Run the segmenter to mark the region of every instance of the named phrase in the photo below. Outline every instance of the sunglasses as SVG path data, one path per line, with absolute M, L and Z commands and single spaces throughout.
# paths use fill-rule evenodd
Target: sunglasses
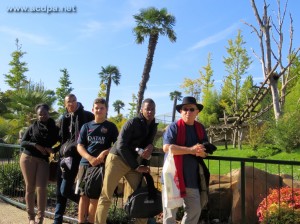
M 183 111 L 187 112 L 188 111 L 193 112 L 197 109 L 193 108 L 182 108 Z

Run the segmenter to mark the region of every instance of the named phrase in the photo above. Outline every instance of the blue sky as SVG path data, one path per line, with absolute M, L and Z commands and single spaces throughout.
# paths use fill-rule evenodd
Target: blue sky
M 11 53 L 16 50 L 15 39 L 18 38 L 23 50 L 28 53 L 22 59 L 28 63 L 28 71 L 25 75 L 35 82 L 43 82 L 46 88 L 55 90 L 58 86 L 58 81 L 62 74 L 59 69 L 66 68 L 69 72 L 74 92 L 87 110 L 91 109 L 93 100 L 97 97 L 100 79 L 98 74 L 101 70 L 101 66 L 114 65 L 118 67 L 122 75 L 119 87 L 113 84 L 111 88 L 110 105 L 116 100 L 122 100 L 126 106 L 123 114 L 128 114 L 128 107 L 133 93 L 137 95 L 147 51 L 148 39 L 141 45 L 136 44 L 132 30 L 135 25 L 133 15 L 139 13 L 140 9 L 152 6 L 160 9 L 164 7 L 177 18 L 174 28 L 178 40 L 173 44 L 165 37 L 161 36 L 158 41 L 150 77 L 144 97 L 151 97 L 157 102 L 157 115 L 171 114 L 173 104 L 169 97 L 169 93 L 176 90 L 186 95 L 180 87 L 185 77 L 195 79 L 199 77 L 199 72 L 207 63 L 207 54 L 211 53 L 216 88 L 220 87 L 223 78 L 226 74 L 223 62 L 229 38 L 234 40 L 240 28 L 246 43 L 245 47 L 254 61 L 248 73 L 252 75 L 258 84 L 262 79 L 261 66 L 252 52 L 252 48 L 259 54 L 259 43 L 257 38 L 250 28 L 241 21 L 257 25 L 249 0 L 189 0 L 185 1 L 163 0 L 22 0 L 0 0 L 0 40 L 1 44 L 0 63 L 0 91 L 5 91 L 8 87 L 4 82 L 4 74 L 10 70 L 8 65 L 11 60 Z M 294 47 L 300 47 L 299 12 L 300 0 L 289 0 L 288 11 L 292 13 L 294 22 Z M 34 9 L 46 8 L 54 10 L 65 8 L 70 11 L 77 12 L 29 12 L 17 13 L 7 12 L 13 7 L 20 7 Z M 270 0 L 271 9 L 277 11 L 276 0 Z M 257 0 L 258 8 L 262 14 L 262 0 Z M 112 105 L 108 115 L 115 115 Z M 288 45 L 289 38 L 285 36 L 285 49 Z M 288 34 L 289 25 L 283 27 Z

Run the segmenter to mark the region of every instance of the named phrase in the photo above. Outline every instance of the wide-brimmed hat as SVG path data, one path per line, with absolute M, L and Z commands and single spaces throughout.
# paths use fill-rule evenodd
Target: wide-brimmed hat
M 182 101 L 182 104 L 178 104 L 176 107 L 176 109 L 179 113 L 183 105 L 191 104 L 195 104 L 199 110 L 200 112 L 203 108 L 203 105 L 198 103 L 197 103 L 195 98 L 191 96 L 186 96 L 188 97 L 184 97 Z

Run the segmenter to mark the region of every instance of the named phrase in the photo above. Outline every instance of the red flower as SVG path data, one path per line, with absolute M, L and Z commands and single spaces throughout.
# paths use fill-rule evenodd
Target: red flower
M 262 222 L 269 216 L 276 213 L 277 214 L 282 210 L 300 211 L 300 188 L 281 187 L 283 188 L 279 189 L 270 189 L 270 191 L 269 195 L 265 198 L 263 200 L 259 205 L 257 211 L 257 215 L 259 219 L 260 222 Z

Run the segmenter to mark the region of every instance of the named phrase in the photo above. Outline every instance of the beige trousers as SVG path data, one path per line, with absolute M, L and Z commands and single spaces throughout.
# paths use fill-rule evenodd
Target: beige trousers
M 122 177 L 124 176 L 128 184 L 127 186 L 131 188 L 131 191 L 126 190 L 126 194 L 125 197 L 127 198 L 129 193 L 133 192 L 132 189 L 136 189 L 138 186 L 142 177 L 142 175 L 136 171 L 132 169 L 118 156 L 114 154 L 109 153 L 106 159 L 105 168 L 105 174 L 103 182 L 103 186 L 97 207 L 96 214 L 95 224 L 106 224 L 106 221 L 108 214 L 109 209 L 112 202 L 113 196 L 114 191 Z M 136 224 L 146 224 L 148 219 L 136 219 Z
M 28 215 L 29 220 L 35 220 L 35 213 L 34 209 L 35 203 L 35 190 L 37 194 L 37 217 L 36 222 L 39 224 L 43 223 L 45 208 L 46 210 L 47 196 L 47 187 L 49 175 L 49 163 L 43 159 L 27 155 L 22 153 L 20 160 L 20 165 L 21 169 L 24 179 L 26 187 L 25 202 L 26 200 L 26 208 Z

